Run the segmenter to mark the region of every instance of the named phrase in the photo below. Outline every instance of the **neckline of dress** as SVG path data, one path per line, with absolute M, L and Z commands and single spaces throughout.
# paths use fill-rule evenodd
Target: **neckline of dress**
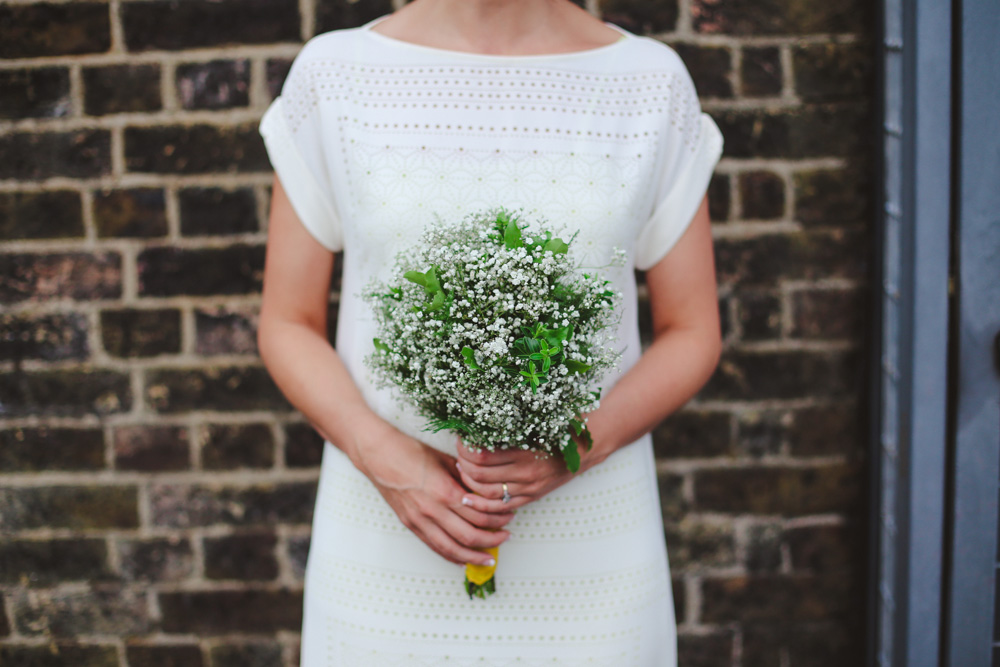
M 605 22 L 605 24 L 620 33 L 620 38 L 612 43 L 589 49 L 574 51 L 543 54 L 527 54 L 521 55 L 499 54 L 487 54 L 447 49 L 419 44 L 402 40 L 376 32 L 371 29 L 391 15 L 385 15 L 362 25 L 359 29 L 365 34 L 376 40 L 399 47 L 451 57 L 476 59 L 485 61 L 504 62 L 531 61 L 584 57 L 594 55 L 601 55 L 629 41 L 631 36 L 627 31 L 613 24 Z

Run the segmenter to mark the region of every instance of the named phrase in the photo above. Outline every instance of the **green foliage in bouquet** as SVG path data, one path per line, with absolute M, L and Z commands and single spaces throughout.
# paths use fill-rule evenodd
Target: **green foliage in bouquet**
M 620 295 L 607 287 L 610 282 L 584 272 L 570 262 L 569 251 L 573 238 L 566 241 L 535 225 L 523 224 L 518 217 L 502 209 L 473 215 L 456 224 L 434 226 L 427 231 L 420 245 L 397 256 L 395 279 L 371 285 L 363 295 L 374 307 L 378 333 L 366 362 L 381 386 L 393 387 L 428 420 L 428 430 L 450 430 L 462 434 L 467 447 L 490 450 L 516 448 L 562 454 L 570 471 L 578 471 L 581 460 L 575 442 L 591 443 L 583 415 L 599 406 L 600 391 L 592 386 L 621 356 L 612 346 L 611 332 L 617 320 Z

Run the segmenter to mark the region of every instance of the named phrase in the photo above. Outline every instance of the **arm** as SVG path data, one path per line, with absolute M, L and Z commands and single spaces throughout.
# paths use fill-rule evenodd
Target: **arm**
M 642 356 L 602 399 L 600 408 L 589 415 L 588 426 L 594 438 L 594 447 L 588 452 L 581 445 L 581 472 L 600 463 L 613 453 L 652 430 L 659 422 L 684 404 L 707 382 L 719 360 L 721 341 L 711 229 L 706 196 L 682 238 L 646 275 L 652 312 L 654 340 Z M 542 496 L 573 478 L 560 458 L 536 459 L 532 452 L 475 453 L 460 447 L 458 451 L 463 483 L 479 495 L 466 496 L 472 507 L 488 512 L 517 508 Z M 508 505 L 501 504 L 502 482 L 506 482 L 513 497 Z
M 329 284 L 335 257 L 309 233 L 298 218 L 276 175 L 273 185 L 258 341 L 261 357 L 278 387 L 321 435 L 346 453 L 356 467 L 373 482 L 404 524 L 440 555 L 457 563 L 483 563 L 489 557 L 473 549 L 496 546 L 509 535 L 504 531 L 492 532 L 483 528 L 501 528 L 513 515 L 485 515 L 461 504 L 464 490 L 454 476 L 454 460 L 404 434 L 377 416 L 367 405 L 341 359 L 327 340 L 326 329 Z

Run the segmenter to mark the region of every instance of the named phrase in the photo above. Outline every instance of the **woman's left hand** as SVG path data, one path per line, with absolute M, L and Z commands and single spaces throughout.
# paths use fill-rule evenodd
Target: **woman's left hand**
M 576 475 L 567 470 L 565 461 L 560 457 L 540 454 L 533 450 L 473 451 L 466 448 L 460 438 L 457 447 L 458 468 L 462 483 L 473 492 L 463 497 L 462 503 L 478 511 L 489 513 L 504 513 L 521 507 L 541 498 L 555 489 L 571 480 Z M 503 503 L 504 483 L 510 496 L 509 502 Z

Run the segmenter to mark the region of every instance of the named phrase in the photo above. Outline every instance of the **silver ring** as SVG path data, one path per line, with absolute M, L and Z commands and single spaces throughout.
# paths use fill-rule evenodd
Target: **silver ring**
M 511 496 L 509 492 L 507 483 L 502 483 L 503 496 L 502 497 L 502 503 L 506 504 L 510 502 Z

